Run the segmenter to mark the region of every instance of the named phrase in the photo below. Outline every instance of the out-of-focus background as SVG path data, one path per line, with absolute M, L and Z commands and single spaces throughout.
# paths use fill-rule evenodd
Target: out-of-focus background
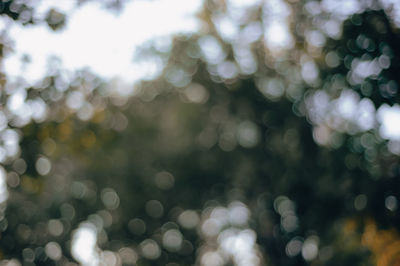
M 400 70 L 400 2 L 395 0 L 30 0 L 1 0 L 0 7 L 0 266 L 37 265 L 143 265 L 205 265 L 209 266 L 296 265 L 400 265 L 400 161 L 400 104 L 399 92 Z

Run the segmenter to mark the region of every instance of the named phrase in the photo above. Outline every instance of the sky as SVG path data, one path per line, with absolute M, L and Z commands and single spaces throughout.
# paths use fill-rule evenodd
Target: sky
M 202 0 L 162 0 L 152 1 L 148 0 L 128 1 L 119 15 L 108 11 L 97 1 L 87 3 L 77 8 L 74 5 L 75 1 L 68 1 L 42 0 L 37 8 L 39 14 L 53 7 L 67 14 L 67 25 L 63 30 L 54 32 L 44 23 L 32 26 L 23 26 L 16 24 L 9 26 L 4 23 L 0 23 L 0 29 L 8 27 L 10 37 L 15 43 L 15 52 L 6 58 L 2 67 L 9 76 L 17 76 L 22 75 L 29 83 L 37 81 L 44 76 L 47 70 L 47 61 L 52 55 L 61 58 L 62 66 L 69 70 L 74 70 L 89 67 L 94 73 L 106 78 L 120 77 L 127 82 L 132 82 L 144 77 L 149 78 L 157 72 L 157 64 L 139 65 L 133 63 L 133 55 L 139 45 L 153 38 L 163 38 L 167 45 L 171 34 L 183 32 L 187 33 L 198 30 L 200 25 L 194 15 L 202 5 Z M 21 60 L 24 54 L 29 55 L 31 62 L 23 67 Z

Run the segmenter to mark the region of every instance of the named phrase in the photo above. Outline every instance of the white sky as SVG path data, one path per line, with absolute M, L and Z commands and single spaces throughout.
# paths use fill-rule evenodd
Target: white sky
M 4 61 L 3 68 L 9 76 L 22 76 L 29 82 L 33 82 L 43 77 L 46 72 L 46 64 L 49 57 L 54 55 L 61 58 L 63 67 L 69 70 L 73 70 L 88 67 L 97 74 L 107 78 L 119 77 L 128 82 L 132 82 L 146 75 L 143 66 L 135 66 L 132 61 L 135 48 L 142 43 L 155 37 L 166 36 L 180 32 L 192 32 L 198 30 L 199 22 L 195 19 L 194 14 L 201 6 L 203 0 L 142 0 L 130 1 L 126 4 L 121 13 L 117 15 L 104 9 L 98 2 L 90 2 L 80 7 L 75 9 L 72 0 L 42 0 L 38 10 L 42 13 L 51 7 L 55 7 L 67 13 L 67 25 L 64 30 L 53 32 L 48 26 L 43 24 L 29 27 L 15 24 L 9 29 L 9 34 L 15 42 L 15 52 Z M 32 60 L 22 72 L 21 58 L 24 54 L 28 54 Z

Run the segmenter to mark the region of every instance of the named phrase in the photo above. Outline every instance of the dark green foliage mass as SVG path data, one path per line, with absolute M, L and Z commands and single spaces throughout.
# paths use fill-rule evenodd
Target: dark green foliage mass
M 5 90 L 1 94 L 1 112 L 6 114 L 8 123 L 1 136 L 17 136 L 21 152 L 2 160 L 9 199 L 2 203 L 0 226 L 0 260 L 8 265 L 145 265 L 398 265 L 400 259 L 398 199 L 400 195 L 398 141 L 381 135 L 379 118 L 368 127 L 368 120 L 349 118 L 335 107 L 348 94 L 357 110 L 365 105 L 373 107 L 373 115 L 385 104 L 391 107 L 398 105 L 400 34 L 384 7 L 373 5 L 343 19 L 341 35 L 323 31 L 323 20 L 330 17 L 325 11 L 314 15 L 305 11 L 319 1 L 287 1 L 294 11 L 294 46 L 275 52 L 266 47 L 263 36 L 247 44 L 244 39 L 229 42 L 218 31 L 215 16 L 228 13 L 225 1 L 207 1 L 199 15 L 207 29 L 195 34 L 174 36 L 170 51 L 160 51 L 154 43 L 146 44 L 134 60 L 150 60 L 155 56 L 167 62 L 161 75 L 154 80 L 141 82 L 130 97 L 112 92 L 119 83 L 103 80 L 85 70 L 77 71 L 63 90 L 57 88 L 64 77 L 62 67 L 39 83 L 26 85 L 27 100 L 43 102 L 49 111 L 45 118 L 32 117 L 27 123 L 7 109 L 7 103 L 15 91 Z M 261 5 L 253 9 L 239 26 L 242 30 L 263 20 Z M 45 21 L 55 30 L 66 21 L 62 14 L 50 9 Z M 0 6 L 3 14 L 19 21 L 22 14 L 10 7 L 15 1 L 5 1 Z M 74 246 L 89 252 L 89 261 L 77 255 Z M 70 100 L 77 95 L 85 100 L 77 109 Z M 85 234 L 89 242 L 82 243 L 77 235 Z M 207 43 L 220 47 L 205 52 Z M 90 245 L 91 234 L 95 234 L 95 243 Z M 218 48 L 225 58 L 218 59 Z M 316 65 L 318 76 L 311 75 Z

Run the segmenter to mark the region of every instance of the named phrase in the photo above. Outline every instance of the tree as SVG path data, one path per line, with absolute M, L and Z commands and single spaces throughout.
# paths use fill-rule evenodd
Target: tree
M 8 199 L 3 205 L 0 246 L 5 259 L 17 259 L 25 264 L 62 265 L 76 261 L 82 264 L 198 265 L 362 265 L 366 264 L 393 265 L 399 260 L 398 241 L 398 140 L 383 130 L 385 123 L 374 118 L 384 111 L 396 107 L 399 63 L 398 56 L 399 38 L 398 31 L 385 6 L 361 6 L 357 12 L 344 9 L 329 16 L 329 7 L 319 2 L 277 1 L 278 10 L 259 4 L 236 7 L 234 2 L 206 1 L 200 17 L 206 27 L 201 32 L 187 36 L 174 36 L 170 51 L 159 50 L 156 43 L 146 44 L 138 58 L 160 57 L 167 61 L 162 75 L 155 80 L 142 82 L 136 94 L 129 98 L 111 92 L 118 83 L 107 83 L 87 71 L 79 71 L 67 79 L 61 68 L 38 84 L 5 86 L 3 113 L 6 121 L 2 134 L 6 155 L 2 162 L 7 173 Z M 285 24 L 290 17 L 293 36 L 278 43 L 271 42 L 268 27 Z M 13 97 L 23 97 L 25 106 L 37 110 L 49 110 L 28 115 L 12 105 Z M 278 12 L 292 9 L 292 17 Z M 224 29 L 230 22 L 233 31 Z M 18 135 L 22 139 L 18 153 Z M 383 244 L 391 247 L 383 251 Z

